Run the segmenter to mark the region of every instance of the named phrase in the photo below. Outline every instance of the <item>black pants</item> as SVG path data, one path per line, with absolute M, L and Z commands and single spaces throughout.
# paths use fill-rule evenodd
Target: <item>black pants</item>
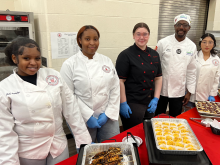
M 130 118 L 125 118 L 121 115 L 120 115 L 123 126 L 124 131 L 133 127 L 141 123 L 142 123 L 144 118 L 150 118 L 154 117 L 154 113 L 150 113 L 147 111 L 148 107 L 148 103 L 147 105 L 132 103 L 128 103 L 129 107 L 131 108 L 132 114 L 130 114 Z
M 169 98 L 164 96 L 160 96 L 160 99 L 159 99 L 157 108 L 155 114 L 155 116 L 162 113 L 166 113 L 167 105 L 169 101 L 169 115 L 175 117 L 181 114 L 182 110 L 182 105 L 183 105 L 182 101 L 184 100 L 184 95 L 183 97 L 173 98 Z

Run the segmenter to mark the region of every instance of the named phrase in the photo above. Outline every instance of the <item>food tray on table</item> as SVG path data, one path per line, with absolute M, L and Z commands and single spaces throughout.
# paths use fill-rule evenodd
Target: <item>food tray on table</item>
M 220 102 L 216 102 L 204 101 L 196 101 L 195 103 L 197 110 L 198 111 L 200 115 L 215 116 L 220 116 Z
M 182 119 L 162 118 L 152 118 L 151 120 L 154 136 L 155 142 L 158 149 L 161 153 L 166 154 L 173 154 L 190 155 L 194 155 L 203 150 L 203 149 L 200 143 L 189 125 L 187 121 L 188 120 Z
M 184 165 L 212 165 L 204 150 L 200 152 L 199 152 L 195 155 L 182 155 L 168 154 L 164 154 L 160 152 L 156 146 L 151 120 L 145 120 L 143 124 L 144 124 L 145 137 L 148 154 L 149 162 L 150 165 Z
M 106 154 L 106 150 L 108 153 L 111 148 L 112 147 L 121 149 L 121 156 L 120 154 L 121 165 L 140 165 L 140 161 L 138 152 L 137 145 L 136 143 L 124 142 L 115 142 L 113 143 L 100 143 L 84 145 L 81 145 L 80 150 L 77 161 L 77 164 L 75 165 L 88 165 L 92 164 L 93 159 L 95 155 L 104 151 Z M 109 164 L 111 162 L 110 158 L 109 160 Z M 112 151 L 115 152 L 115 151 L 116 150 Z M 111 150 L 110 152 L 112 152 Z

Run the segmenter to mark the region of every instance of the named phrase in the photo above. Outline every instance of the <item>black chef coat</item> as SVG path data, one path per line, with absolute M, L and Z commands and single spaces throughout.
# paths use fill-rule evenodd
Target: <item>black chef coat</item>
M 160 60 L 159 55 L 156 51 L 148 47 L 143 51 L 135 44 L 134 44 L 120 53 L 116 61 L 116 68 L 118 75 L 120 79 L 126 79 L 125 83 L 125 87 L 127 100 L 128 103 L 136 103 L 141 104 L 148 105 L 150 100 L 154 97 L 154 93 L 155 85 L 154 78 L 162 76 L 162 73 Z

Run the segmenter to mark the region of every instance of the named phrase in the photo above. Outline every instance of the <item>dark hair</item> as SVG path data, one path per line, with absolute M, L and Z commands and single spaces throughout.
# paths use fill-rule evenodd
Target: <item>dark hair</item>
M 217 52 L 214 48 L 216 47 L 216 40 L 213 34 L 209 33 L 205 33 L 207 34 L 202 35 L 199 43 L 200 48 L 199 52 L 201 49 L 201 44 L 202 40 L 206 38 L 207 37 L 211 37 L 214 42 L 214 45 L 211 51 L 210 52 L 212 56 L 214 56 L 218 53 Z
M 137 29 L 142 27 L 147 29 L 150 35 L 150 30 L 147 24 L 142 22 L 138 23 L 134 26 L 133 31 L 133 35 Z
M 32 48 L 37 47 L 37 49 L 40 53 L 40 49 L 37 43 L 33 40 L 28 38 L 22 37 L 17 37 L 16 39 L 12 40 L 13 41 L 9 44 L 7 46 L 4 51 L 5 55 L 6 55 L 5 60 L 5 62 L 9 64 L 10 65 L 16 65 L 14 66 L 18 65 L 14 63 L 12 59 L 12 55 L 14 54 L 15 55 L 18 62 L 19 63 L 18 59 L 18 55 L 22 55 L 25 47 Z
M 88 29 L 93 29 L 97 32 L 99 39 L 100 37 L 100 33 L 99 32 L 94 26 L 90 25 L 86 25 L 81 28 L 80 29 L 77 34 L 77 42 L 80 48 L 82 48 L 82 46 L 79 41 L 80 38 L 81 40 L 82 35 L 84 32 L 85 31 Z

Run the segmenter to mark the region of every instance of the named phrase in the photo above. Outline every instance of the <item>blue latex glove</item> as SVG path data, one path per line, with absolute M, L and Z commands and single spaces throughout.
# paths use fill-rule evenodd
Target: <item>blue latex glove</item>
M 95 117 L 91 116 L 87 122 L 87 126 L 90 128 L 101 128 L 101 127 L 98 123 L 98 121 Z
M 151 101 L 148 106 L 150 108 L 146 110 L 149 112 L 150 113 L 154 113 L 156 110 L 158 102 L 159 99 L 155 97 L 151 100 Z
M 102 126 L 107 122 L 108 118 L 105 113 L 103 113 L 99 115 L 98 119 L 98 123 L 101 127 Z
M 120 114 L 125 118 L 130 118 L 129 113 L 132 114 L 132 112 L 128 104 L 126 103 L 128 102 L 124 102 L 120 104 Z
M 215 98 L 213 96 L 209 96 L 208 99 L 208 101 L 215 101 Z

